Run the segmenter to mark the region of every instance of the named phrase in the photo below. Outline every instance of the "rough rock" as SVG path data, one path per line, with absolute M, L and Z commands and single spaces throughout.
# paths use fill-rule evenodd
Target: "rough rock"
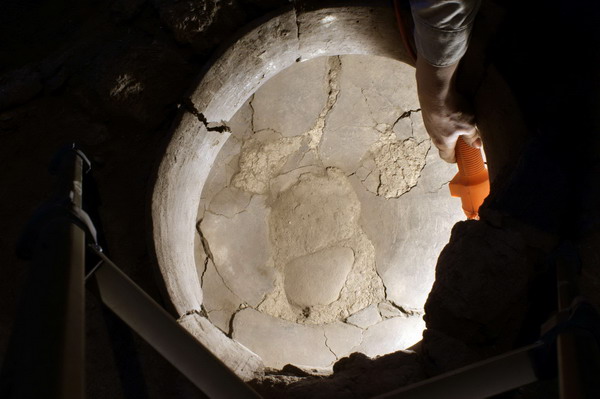
M 436 269 L 436 280 L 425 306 L 427 327 L 472 347 L 485 346 L 491 351 L 501 352 L 509 349 L 514 343 L 525 316 L 528 302 L 528 284 L 534 272 L 532 263 L 528 260 L 526 242 L 519 232 L 503 229 L 498 229 L 483 221 L 458 222 L 453 229 L 450 241 L 441 253 Z M 442 365 L 445 358 L 453 355 L 439 349 L 446 345 L 429 346 L 430 336 L 426 335 L 423 344 L 433 362 Z
M 170 111 L 169 107 L 174 107 L 185 89 L 186 79 L 191 74 L 192 70 L 181 55 L 173 49 L 163 44 L 146 42 L 143 38 L 136 39 L 121 43 L 117 42 L 108 46 L 97 58 L 102 61 L 86 72 L 82 79 L 89 80 L 94 93 L 82 92 L 78 94 L 84 105 L 91 108 L 100 106 L 115 117 L 126 118 L 148 127 L 157 127 Z M 98 102 L 90 102 L 89 98 L 83 97 L 97 98 Z M 152 68 L 147 67 L 152 64 Z
M 244 14 L 236 0 L 216 0 L 212 1 L 202 0 L 156 0 L 156 4 L 162 20 L 171 30 L 179 42 L 191 44 L 197 51 L 206 51 L 229 36 L 231 32 L 239 27 L 244 18 Z
M 368 398 L 383 394 L 406 385 L 420 381 L 426 377 L 418 355 L 414 353 L 398 352 L 374 359 L 370 359 L 361 353 L 355 353 L 337 362 L 334 366 L 334 374 L 328 378 L 314 377 L 308 377 L 299 373 L 291 373 L 271 374 L 261 381 L 252 381 L 251 385 L 262 395 L 266 398 L 279 398 L 283 397 L 292 399 L 311 398 L 346 398 L 350 399 L 361 398 Z
M 0 76 L 0 110 L 13 106 L 23 104 L 41 92 L 43 88 L 40 72 L 31 66 L 27 66 L 20 69 L 15 70 Z

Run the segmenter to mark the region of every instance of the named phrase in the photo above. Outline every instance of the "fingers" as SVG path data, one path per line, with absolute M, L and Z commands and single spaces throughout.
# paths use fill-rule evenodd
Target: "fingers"
M 477 149 L 481 148 L 482 144 L 482 141 L 478 130 L 475 126 L 470 133 L 461 135 L 466 144 L 467 144 L 472 147 Z
M 456 163 L 455 151 L 455 147 L 451 149 L 439 149 L 439 157 L 448 163 Z
M 458 135 L 450 135 L 452 136 L 441 138 L 437 137 L 432 139 L 433 144 L 438 148 L 440 158 L 449 163 L 456 163 L 455 155 L 455 151 Z
M 458 138 L 460 137 L 470 146 L 478 149 L 482 147 L 482 141 L 480 137 L 479 131 L 474 127 L 467 132 L 463 130 L 457 130 L 455 133 L 443 138 L 438 137 L 432 140 L 434 144 L 438 149 L 440 158 L 449 163 L 456 163 L 456 158 L 455 151 Z

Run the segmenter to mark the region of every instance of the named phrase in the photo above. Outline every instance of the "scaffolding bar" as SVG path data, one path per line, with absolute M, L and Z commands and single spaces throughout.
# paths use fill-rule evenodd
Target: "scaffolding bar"
M 22 244 L 31 260 L 27 278 L 21 296 L 7 353 L 3 364 L 0 382 L 0 398 L 55 398 L 76 399 L 84 397 L 84 303 L 85 231 L 72 222 L 71 212 L 81 207 L 82 159 L 73 151 L 67 151 L 60 157 L 58 169 L 58 182 L 54 197 L 39 210 L 30 225 Z
M 186 330 L 168 313 L 130 279 L 107 257 L 97 248 L 92 246 L 93 250 L 104 262 L 94 274 L 101 299 L 110 309 L 202 391 L 210 398 L 239 399 L 261 397 L 255 392 Z
M 539 342 L 520 349 L 480 362 L 459 369 L 376 397 L 376 399 L 390 399 L 394 398 L 403 399 L 482 399 L 514 389 L 538 380 L 532 360 L 534 351 L 544 344 Z

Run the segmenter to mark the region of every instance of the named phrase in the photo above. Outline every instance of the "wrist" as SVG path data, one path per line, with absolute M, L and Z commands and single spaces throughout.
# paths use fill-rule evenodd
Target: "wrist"
M 418 57 L 417 61 L 416 76 L 418 94 L 421 105 L 427 108 L 432 107 L 439 107 L 444 106 L 454 89 L 455 73 L 457 69 L 458 63 L 441 67 L 430 64 L 422 57 Z

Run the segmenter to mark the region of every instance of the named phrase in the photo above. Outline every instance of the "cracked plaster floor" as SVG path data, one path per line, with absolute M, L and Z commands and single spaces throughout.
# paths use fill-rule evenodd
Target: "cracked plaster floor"
M 449 197 L 447 183 L 455 173 L 455 167 L 440 161 L 425 132 L 418 106 L 413 68 L 396 61 L 368 56 L 322 57 L 293 65 L 263 85 L 229 122 L 232 133 L 217 158 L 203 190 L 197 222 L 196 259 L 204 296 L 204 308 L 210 320 L 222 331 L 260 356 L 268 367 L 281 368 L 286 364 L 327 369 L 337 360 L 353 352 L 362 352 L 371 357 L 405 349 L 421 340 L 423 305 L 433 282 L 436 258 L 448 239 L 453 223 L 463 218 L 459 200 Z

